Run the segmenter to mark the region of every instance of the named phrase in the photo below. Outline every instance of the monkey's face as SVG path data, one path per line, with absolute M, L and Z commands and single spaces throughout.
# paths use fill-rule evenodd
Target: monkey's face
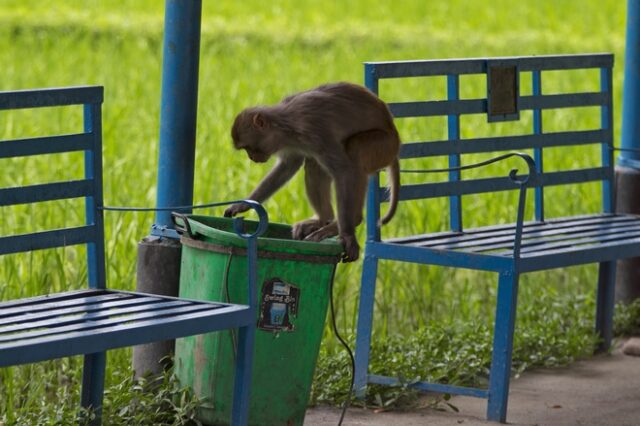
M 247 154 L 251 160 L 257 163 L 263 163 L 268 161 L 271 156 L 271 155 L 247 146 L 247 147 L 244 148 L 247 153 Z
M 263 163 L 269 160 L 271 156 L 274 152 L 268 148 L 274 145 L 270 140 L 270 132 L 263 118 L 255 118 L 259 114 L 245 110 L 238 115 L 235 120 L 231 131 L 234 147 L 239 150 L 244 149 L 251 160 L 257 163 Z

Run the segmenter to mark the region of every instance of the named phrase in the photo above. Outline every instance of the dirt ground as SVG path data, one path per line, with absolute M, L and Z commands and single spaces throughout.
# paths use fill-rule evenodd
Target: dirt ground
M 507 417 L 508 424 L 520 426 L 609 426 L 640 426 L 640 357 L 627 356 L 616 350 L 613 354 L 599 355 L 587 360 L 579 361 L 565 368 L 542 369 L 526 372 L 518 379 L 512 379 Z M 349 408 L 343 426 L 414 426 L 423 425 L 438 426 L 479 425 L 496 424 L 485 421 L 486 400 L 468 397 L 453 397 L 450 402 L 458 408 L 459 412 L 450 411 L 444 412 L 428 408 L 405 412 L 388 412 L 380 413 L 358 408 Z M 304 426 L 336 426 L 340 415 L 340 410 L 332 407 L 318 407 L 308 410 Z

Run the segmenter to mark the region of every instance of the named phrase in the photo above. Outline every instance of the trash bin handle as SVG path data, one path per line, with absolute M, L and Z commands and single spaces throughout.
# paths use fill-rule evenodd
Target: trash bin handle
M 255 211 L 259 218 L 259 222 L 256 230 L 254 233 L 248 234 L 244 233 L 243 231 L 244 217 L 237 217 L 233 219 L 233 223 L 234 231 L 241 237 L 247 239 L 256 238 L 264 234 L 268 227 L 268 213 L 260 203 L 256 201 L 246 199 L 248 200 L 242 200 L 226 203 L 229 204 L 244 204 Z
M 244 204 L 257 213 L 259 220 L 256 231 L 252 233 L 244 233 L 244 221 L 243 217 L 237 217 L 233 219 L 233 228 L 237 235 L 245 239 L 257 238 L 265 233 L 268 227 L 268 214 L 262 205 L 256 201 L 247 199 L 245 200 L 237 200 L 214 203 L 210 203 L 205 206 L 212 207 L 224 206 L 234 204 Z M 187 233 L 192 238 L 196 238 L 195 237 L 191 230 L 188 220 L 188 215 L 176 212 L 172 212 L 172 218 L 176 230 Z M 176 222 L 176 218 L 182 219 L 183 225 L 181 226 Z
M 188 216 L 186 214 L 175 212 L 171 212 L 171 216 L 174 227 L 177 232 L 181 234 L 186 232 L 186 233 L 190 238 L 194 239 L 197 237 L 193 233 L 191 229 L 190 224 L 188 220 Z M 179 224 L 176 219 L 181 219 L 183 224 Z

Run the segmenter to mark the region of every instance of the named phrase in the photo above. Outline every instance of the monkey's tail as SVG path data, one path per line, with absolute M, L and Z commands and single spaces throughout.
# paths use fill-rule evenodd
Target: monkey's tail
M 387 212 L 385 216 L 379 220 L 379 225 L 383 225 L 388 223 L 393 217 L 395 213 L 397 208 L 400 185 L 400 172 L 399 161 L 397 157 L 392 164 L 387 167 L 387 171 L 389 179 L 389 190 L 390 194 L 389 207 Z

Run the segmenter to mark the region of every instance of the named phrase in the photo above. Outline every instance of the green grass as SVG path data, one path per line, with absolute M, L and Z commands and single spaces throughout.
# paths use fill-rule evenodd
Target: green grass
M 581 2 L 451 1 L 316 2 L 297 0 L 267 2 L 204 2 L 202 29 L 196 163 L 195 204 L 247 195 L 269 166 L 250 166 L 247 159 L 231 149 L 229 130 L 234 115 L 248 105 L 276 102 L 285 95 L 328 81 L 345 80 L 361 83 L 363 61 L 592 52 L 611 51 L 617 55 L 614 75 L 615 117 L 620 117 L 625 9 L 618 0 Z M 90 84 L 105 85 L 104 128 L 105 203 L 109 205 L 155 205 L 163 13 L 162 1 L 150 0 L 66 1 L 4 0 L 0 7 L 0 90 Z M 376 341 L 373 366 L 380 372 L 399 372 L 409 379 L 420 376 L 467 384 L 486 373 L 488 342 L 495 298 L 495 276 L 491 274 L 381 262 L 376 299 Z M 530 365 L 559 364 L 589 353 L 594 341 L 590 331 L 596 275 L 594 265 L 525 275 L 521 284 L 516 361 L 518 370 Z M 73 398 L 63 411 L 68 414 L 77 400 L 78 358 L 32 366 L 0 370 L 0 394 L 14 396 L 0 399 L 0 424 L 30 413 L 40 413 L 44 424 L 56 424 L 56 407 L 62 392 Z M 87 271 L 80 267 L 83 249 L 68 249 L 0 258 L 0 300 L 61 290 L 66 281 L 81 282 Z M 150 231 L 153 214 L 109 213 L 106 218 L 109 286 L 128 290 L 134 287 L 137 242 Z M 74 130 L 81 126 L 80 110 L 68 109 L 61 111 L 0 113 L 0 140 Z M 44 203 L 36 208 L 1 208 L 0 235 L 35 229 L 34 220 L 47 226 L 83 222 L 81 202 Z M 403 205 L 386 231 L 388 235 L 441 230 L 447 227 L 445 200 Z M 345 390 L 344 370 L 335 375 L 335 363 L 345 361 L 331 333 L 326 333 L 314 391 L 314 401 L 338 401 Z M 348 335 L 354 331 L 361 263 L 340 266 L 336 283 L 338 327 Z M 515 195 L 468 198 L 464 220 L 469 225 L 513 221 Z M 292 223 L 312 214 L 305 200 L 301 175 L 266 204 L 273 221 Z M 548 212 L 555 216 L 599 209 L 598 186 L 584 185 L 567 191 L 549 190 Z M 0 160 L 0 187 L 34 182 L 35 159 Z M 444 94 L 441 83 L 410 80 L 407 85 L 382 85 L 383 95 L 400 99 L 416 93 L 432 100 Z M 463 123 L 462 136 L 515 132 L 529 128 L 531 117 L 523 113 L 523 124 L 487 126 L 483 117 L 472 117 Z M 576 148 L 561 153 L 549 152 L 547 166 L 594 164 L 598 152 Z M 129 349 L 110 352 L 108 386 L 122 386 L 129 371 Z M 443 135 L 443 122 L 408 122 L 400 124 L 404 140 Z M 597 113 L 579 121 L 570 115 L 545 116 L 545 130 L 594 125 Z M 46 158 L 53 176 L 75 176 L 83 172 L 70 166 L 78 159 L 71 154 Z M 545 90 L 581 90 L 589 76 L 576 74 L 569 84 L 551 80 Z M 470 78 L 461 95 L 469 97 L 482 91 L 480 83 Z M 381 402 L 395 400 L 392 392 L 377 389 Z M 477 362 L 466 365 L 460 355 L 474 352 Z M 408 375 L 408 366 L 425 365 L 425 369 Z M 568 305 L 576 315 L 563 316 Z M 615 132 L 619 135 L 620 119 L 615 120 Z M 213 209 L 204 214 L 221 214 Z

